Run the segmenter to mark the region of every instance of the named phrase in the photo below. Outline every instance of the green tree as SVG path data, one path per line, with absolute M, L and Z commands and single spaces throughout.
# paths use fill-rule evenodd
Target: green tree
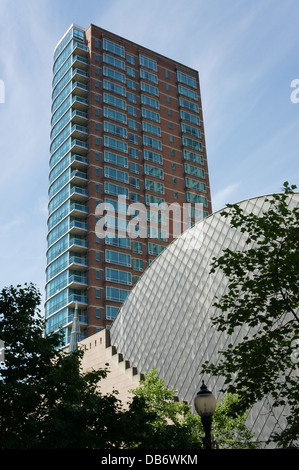
M 0 371 L 0 448 L 111 448 L 124 438 L 118 434 L 122 413 L 120 403 L 115 395 L 102 395 L 97 388 L 99 381 L 108 375 L 105 369 L 83 374 L 81 368 L 82 351 L 70 354 L 59 351 L 60 336 L 56 334 L 44 336 L 44 322 L 39 312 L 40 294 L 33 284 L 2 289 L 0 295 L 0 338 L 5 344 L 5 362 Z
M 192 413 L 192 407 L 188 404 L 177 401 L 177 390 L 168 388 L 163 379 L 159 378 L 156 368 L 153 368 L 150 372 L 145 375 L 145 380 L 140 383 L 139 387 L 130 391 L 137 397 L 144 400 L 144 407 L 146 411 L 152 413 L 154 417 L 152 423 L 148 424 L 155 431 L 150 433 L 150 437 L 147 441 L 149 448 L 181 448 L 196 449 L 203 448 L 202 436 L 204 432 L 200 417 L 196 413 Z M 239 399 L 238 395 L 227 394 L 217 405 L 212 424 L 213 446 L 219 448 L 228 448 L 235 449 L 256 448 L 260 446 L 254 442 L 254 435 L 247 428 L 245 422 L 247 418 L 247 413 L 245 412 L 238 416 L 233 416 L 231 410 L 233 406 L 237 403 Z
M 136 391 L 132 401 L 125 410 L 116 393 L 103 395 L 98 387 L 106 377 L 109 370 L 105 369 L 86 373 L 82 373 L 81 362 L 84 351 L 80 350 L 71 354 L 61 351 L 60 335 L 56 334 L 44 336 L 45 323 L 39 312 L 40 294 L 34 285 L 23 286 L 5 288 L 0 293 L 0 339 L 5 343 L 5 362 L 0 368 L 0 449 L 181 449 L 197 449 L 202 447 L 200 418 L 196 415 L 192 415 L 189 406 L 174 400 L 175 392 L 167 388 L 154 371 L 148 374 L 145 380 Z M 215 435 L 222 447 L 225 439 L 222 428 L 225 415 L 222 411 L 219 432 L 215 418 Z M 230 436 L 236 428 L 235 421 L 230 421 L 229 428 L 230 447 L 242 447 L 243 443 L 238 443 Z M 239 425 L 239 431 L 243 432 L 242 418 Z
M 246 238 L 246 248 L 240 252 L 226 248 L 218 259 L 213 259 L 211 272 L 222 271 L 228 278 L 228 287 L 223 296 L 215 302 L 217 312 L 212 321 L 217 330 L 231 335 L 241 329 L 249 332 L 236 344 L 231 343 L 225 351 L 221 351 L 218 365 L 206 363 L 202 372 L 224 377 L 224 392 L 239 393 L 240 400 L 234 405 L 235 413 L 243 412 L 264 397 L 271 397 L 273 407 L 288 405 L 290 411 L 285 429 L 280 433 L 274 433 L 271 439 L 283 447 L 294 446 L 298 437 L 298 392 L 297 361 L 294 361 L 294 344 L 299 337 L 299 317 L 298 313 L 299 299 L 298 281 L 299 277 L 299 207 L 289 208 L 288 199 L 297 187 L 284 183 L 283 193 L 275 194 L 266 200 L 268 207 L 261 215 L 246 214 L 239 205 L 227 205 L 228 209 L 222 212 L 222 216 L 228 218 L 232 227 L 242 232 Z

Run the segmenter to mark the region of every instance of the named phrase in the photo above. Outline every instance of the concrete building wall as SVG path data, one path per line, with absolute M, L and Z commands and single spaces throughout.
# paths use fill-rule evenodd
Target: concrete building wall
M 110 345 L 110 336 L 108 330 L 103 330 L 79 342 L 79 347 L 84 349 L 84 354 L 82 362 L 82 369 L 85 372 L 107 368 L 109 372 L 106 379 L 99 381 L 99 388 L 103 394 L 111 393 L 116 390 L 118 393 L 117 398 L 122 402 L 124 406 L 131 400 L 133 394 L 128 391 L 137 387 L 143 377 L 123 356 L 115 350 L 117 349 Z

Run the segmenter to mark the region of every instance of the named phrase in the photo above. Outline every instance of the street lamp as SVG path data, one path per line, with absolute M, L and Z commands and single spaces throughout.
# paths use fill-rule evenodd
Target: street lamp
M 194 405 L 197 412 L 200 416 L 204 428 L 205 434 L 203 441 L 206 449 L 212 449 L 211 436 L 211 428 L 213 416 L 216 408 L 216 400 L 214 396 L 211 391 L 209 391 L 203 381 L 201 386 L 200 390 L 197 394 L 194 400 Z

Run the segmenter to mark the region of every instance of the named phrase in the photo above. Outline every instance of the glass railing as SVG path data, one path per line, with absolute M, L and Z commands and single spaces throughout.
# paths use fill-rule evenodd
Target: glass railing
M 84 258 L 78 257 L 80 256 L 73 256 L 69 258 L 69 264 L 76 264 L 80 265 L 87 266 L 87 260 Z
M 86 78 L 89 78 L 89 76 L 88 72 L 86 72 L 78 68 L 74 68 L 76 69 L 73 69 L 73 73 L 72 76 L 76 75 L 77 74 L 82 76 Z
M 88 106 L 88 100 L 84 98 L 78 97 L 80 96 L 75 95 L 73 98 L 72 102 L 75 103 L 73 102 L 77 101 L 83 104 Z
M 72 113 L 71 117 L 75 117 L 76 116 L 81 117 L 85 119 L 88 119 L 88 114 L 82 111 L 76 110 L 75 109 Z
M 69 241 L 69 247 L 73 246 L 71 245 L 76 245 L 84 247 L 84 248 L 88 248 L 88 242 L 85 240 L 80 239 L 76 238 L 74 238 Z
M 85 157 L 78 155 L 72 155 L 71 158 L 71 163 L 76 162 L 85 163 L 83 164 L 88 164 L 88 159 Z
M 87 65 L 88 65 L 89 62 L 88 59 L 86 59 L 78 55 L 75 55 L 73 58 L 73 63 L 77 61 L 77 60 Z
M 88 91 L 89 87 L 88 89 L 88 86 L 81 83 L 77 81 L 73 83 L 72 90 L 77 87 L 85 91 Z
M 73 46 L 74 44 L 73 50 L 77 48 L 79 48 L 83 50 L 88 52 L 88 47 L 85 45 L 76 41 L 73 41 Z
M 87 284 L 87 276 L 71 275 L 69 278 L 69 283 L 76 282 L 74 283 Z
M 81 204 L 76 203 L 72 203 L 70 206 L 70 211 L 74 210 L 78 210 L 82 212 L 88 213 L 88 208 L 85 206 Z
M 88 191 L 85 189 L 78 187 L 72 187 L 70 192 L 70 196 L 71 195 L 75 193 L 82 195 L 87 197 L 88 195 Z
M 77 228 L 85 230 L 88 230 L 88 224 L 84 222 L 76 221 L 72 221 L 69 226 L 70 230 L 72 228 Z
M 76 124 L 74 124 L 71 128 L 71 132 L 78 131 L 79 131 L 85 134 L 88 134 L 88 131 L 86 127 Z
M 87 296 L 75 294 L 71 294 L 70 296 L 69 294 L 68 301 L 69 303 L 72 302 L 86 303 L 87 305 Z
M 71 172 L 71 178 L 76 177 L 77 177 L 87 180 L 87 174 L 84 172 L 77 170 L 75 170 Z
M 79 139 L 72 139 L 71 145 L 72 147 L 74 146 L 78 146 L 82 147 L 86 149 L 88 149 L 88 144 L 86 142 L 78 140 Z
M 79 315 L 79 323 L 86 323 L 86 324 L 88 323 L 87 319 L 87 315 Z M 73 321 L 74 315 L 75 314 L 69 314 L 68 317 L 68 321 L 69 323 Z

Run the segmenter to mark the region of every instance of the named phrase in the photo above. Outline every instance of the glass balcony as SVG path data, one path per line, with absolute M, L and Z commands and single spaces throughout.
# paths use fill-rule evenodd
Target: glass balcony
M 77 95 L 78 96 L 86 98 L 88 95 L 88 86 L 77 81 L 72 84 L 72 93 Z
M 72 170 L 71 173 L 70 178 L 72 181 L 72 183 L 82 183 L 82 180 L 84 180 L 84 182 L 87 182 L 88 178 L 87 177 L 87 173 L 79 170 Z
M 71 129 L 71 134 L 72 138 L 78 139 L 82 139 L 86 140 L 88 136 L 88 131 L 87 127 L 82 126 L 78 124 L 74 124 Z
M 87 189 L 82 188 L 77 186 L 75 186 L 71 188 L 70 193 L 71 199 L 76 201 L 77 202 L 81 202 L 86 201 L 88 197 L 88 193 Z
M 87 296 L 83 295 L 75 294 L 70 294 L 68 298 L 68 302 L 70 305 L 70 303 L 75 305 L 77 301 L 78 303 L 79 304 L 87 304 Z
M 78 139 L 72 139 L 71 146 L 71 151 L 82 155 L 86 155 L 88 150 L 88 144 L 85 142 Z
M 86 325 L 88 324 L 87 315 L 85 314 L 86 315 L 79 314 L 79 323 L 82 324 Z M 74 314 L 70 313 L 69 312 L 68 319 L 68 323 L 72 323 L 73 322 Z M 84 339 L 83 337 L 82 339 Z
M 79 96 L 75 95 L 74 97 L 73 95 L 72 106 L 73 108 L 79 110 L 87 111 L 88 109 L 88 100 Z
M 86 45 L 76 41 L 74 41 L 73 53 L 78 54 L 80 54 L 82 56 L 88 57 L 88 55 L 89 51 L 87 46 Z
M 72 168 L 81 169 L 85 169 L 88 164 L 88 158 L 84 157 L 80 155 L 73 154 L 71 157 L 70 162 L 71 160 L 71 166 Z
M 88 72 L 85 71 L 78 68 L 74 68 L 76 69 L 73 69 L 72 78 L 73 79 L 76 81 L 81 81 L 79 82 L 87 83 L 89 78 L 89 76 Z
M 72 269 L 79 270 L 85 270 L 87 266 L 87 259 L 83 257 L 77 256 L 71 256 L 69 259 L 69 266 L 73 267 L 72 268 Z
M 81 286 L 87 286 L 88 283 L 86 275 L 70 275 L 69 277 L 69 281 L 68 283 L 70 288 L 75 289 L 79 289 L 83 287 Z
M 78 216 L 79 217 L 83 215 L 84 213 L 84 215 L 88 214 L 88 209 L 85 205 L 77 203 L 71 203 L 70 206 L 70 215 L 74 216 L 74 217 Z
M 85 58 L 79 55 L 74 55 L 73 58 L 72 66 L 75 68 L 79 68 L 84 70 L 85 72 L 88 68 L 88 66 L 89 62 L 88 59 Z
M 69 229 L 69 233 L 75 234 L 79 234 L 86 233 L 88 230 L 88 224 L 85 222 L 83 222 L 78 220 L 74 220 L 70 222 Z
M 80 253 L 86 252 L 87 248 L 88 248 L 88 244 L 87 240 L 83 240 L 78 238 L 71 238 L 69 242 L 69 248 L 73 248 L 71 249 L 75 252 L 82 252 Z
M 86 125 L 88 122 L 88 114 L 85 112 L 79 110 L 75 110 L 72 112 L 71 119 L 72 124 Z

